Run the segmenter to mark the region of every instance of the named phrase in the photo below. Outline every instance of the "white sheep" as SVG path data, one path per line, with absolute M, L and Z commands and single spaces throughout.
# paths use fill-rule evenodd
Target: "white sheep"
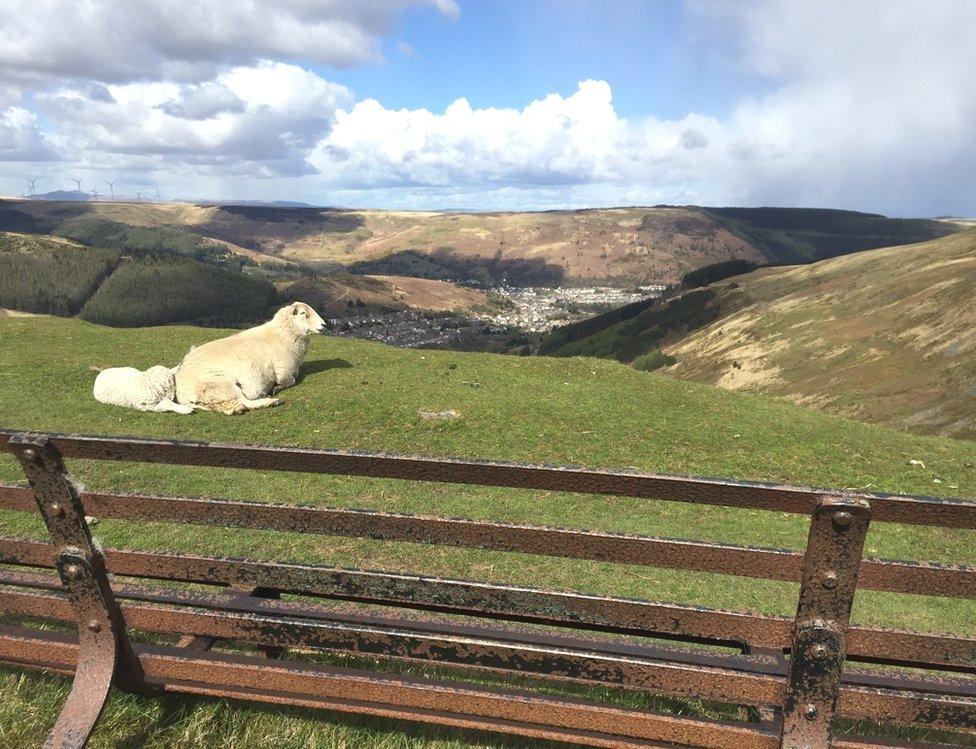
M 227 414 L 234 414 L 254 409 L 278 405 L 281 401 L 273 395 L 294 384 L 307 350 L 310 335 L 321 331 L 326 323 L 307 303 L 295 302 L 279 310 L 270 321 L 259 326 L 202 345 L 188 352 L 176 373 L 176 402 L 185 406 L 205 408 Z
M 131 367 L 120 367 L 110 368 L 100 371 L 95 380 L 92 393 L 97 401 L 107 404 L 133 408 L 143 411 L 172 412 L 183 414 L 193 413 L 194 407 L 175 403 L 175 375 L 178 368 L 170 368 L 163 366 L 152 366 L 144 372 Z

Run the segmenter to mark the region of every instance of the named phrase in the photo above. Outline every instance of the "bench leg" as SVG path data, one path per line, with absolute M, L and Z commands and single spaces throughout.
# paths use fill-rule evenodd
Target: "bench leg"
M 73 684 L 56 724 L 44 745 L 46 749 L 75 749 L 85 746 L 105 705 L 117 666 L 118 648 L 115 633 L 107 615 L 103 600 L 99 596 L 92 569 L 91 558 L 79 552 L 65 552 L 58 560 L 58 570 L 68 594 L 83 624 L 78 631 L 79 648 Z
M 105 704 L 112 683 L 126 690 L 148 693 L 139 663 L 131 650 L 121 611 L 116 603 L 107 574 L 103 556 L 93 541 L 75 485 L 64 467 L 60 454 L 46 438 L 34 439 L 25 435 L 11 440 L 31 487 L 55 548 L 57 570 L 69 600 L 77 615 L 79 648 L 73 686 L 55 726 L 45 742 L 45 749 L 80 749 L 86 745 Z

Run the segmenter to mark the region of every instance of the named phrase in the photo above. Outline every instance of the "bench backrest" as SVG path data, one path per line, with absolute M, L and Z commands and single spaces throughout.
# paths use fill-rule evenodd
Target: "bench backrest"
M 42 513 L 52 543 L 0 536 L 0 563 L 59 570 L 60 578 L 0 568 L 0 615 L 44 616 L 78 623 L 79 638 L 8 626 L 0 630 L 0 660 L 70 671 L 76 664 L 103 664 L 85 686 L 81 665 L 76 672 L 75 691 L 106 689 L 110 682 L 130 690 L 171 689 L 323 707 L 595 745 L 650 746 L 656 740 L 689 746 L 829 746 L 833 718 L 976 730 L 976 638 L 909 632 L 849 624 L 856 589 L 971 599 L 976 597 L 976 568 L 863 558 L 862 549 L 869 522 L 893 522 L 976 530 L 976 501 L 850 492 L 629 472 L 302 449 L 0 431 L 0 449 L 17 455 L 32 486 L 0 485 L 0 509 Z M 810 516 L 810 532 L 805 552 L 452 518 L 77 489 L 63 465 L 63 458 L 318 473 L 595 494 L 775 511 Z M 800 583 L 796 618 L 713 610 L 684 605 L 397 573 L 97 547 L 84 517 L 173 522 L 446 545 L 649 566 Z M 513 689 L 281 660 L 285 647 L 367 655 L 394 662 L 433 664 L 456 674 L 500 678 L 508 673 L 554 685 L 598 684 L 751 707 L 766 721 L 689 718 Z M 56 730 L 90 730 L 99 714 L 70 698 Z M 217 638 L 259 647 L 277 660 L 220 654 L 209 649 Z M 178 649 L 135 642 L 131 630 L 181 635 Z M 222 591 L 113 581 L 109 576 L 222 586 Z M 741 652 L 689 648 L 688 643 L 739 649 Z M 856 668 L 857 662 L 913 669 Z M 318 600 L 274 600 L 284 593 Z M 334 606 L 335 600 L 368 607 Z

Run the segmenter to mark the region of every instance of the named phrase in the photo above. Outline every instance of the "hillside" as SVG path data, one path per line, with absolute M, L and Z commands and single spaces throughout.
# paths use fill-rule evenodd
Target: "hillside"
M 104 233 L 71 239 L 53 235 L 0 232 L 0 307 L 26 312 L 69 316 L 78 315 L 89 321 L 125 327 L 166 324 L 175 322 L 236 324 L 265 318 L 276 304 L 298 299 L 308 302 L 326 316 L 341 317 L 352 312 L 408 310 L 466 312 L 486 306 L 489 302 L 486 293 L 442 281 L 414 278 L 370 276 L 341 273 L 317 277 L 292 264 L 284 264 L 262 255 L 264 263 L 240 265 L 228 261 L 222 244 L 189 234 L 175 242 L 155 228 L 139 235 L 129 227 L 122 234 Z M 187 236 L 202 244 L 198 246 L 186 241 Z
M 348 269 L 363 274 L 413 276 L 481 285 L 511 284 L 552 286 L 595 282 L 614 285 L 674 282 L 689 270 L 734 257 L 757 262 L 803 262 L 867 248 L 921 241 L 950 233 L 960 227 L 943 221 L 901 219 L 844 211 L 812 209 L 741 209 L 684 207 L 624 208 L 514 213 L 413 212 L 240 205 L 201 205 L 166 203 L 0 201 L 0 230 L 61 235 L 77 238 L 132 236 L 148 242 L 146 230 L 164 231 L 167 241 L 201 251 L 233 252 L 258 262 L 266 259 L 307 264 L 322 270 Z
M 414 310 L 434 312 L 469 312 L 489 305 L 488 295 L 484 292 L 443 281 L 407 277 L 358 275 L 341 273 L 317 278 L 306 278 L 295 281 L 285 281 L 277 284 L 280 300 L 304 300 L 325 317 L 341 317 L 353 309 L 380 312 L 385 311 Z
M 976 477 L 970 445 L 952 440 L 915 436 L 806 410 L 785 402 L 639 372 L 611 361 L 511 357 L 438 351 L 406 351 L 349 339 L 314 338 L 299 386 L 284 392 L 285 406 L 232 418 L 202 412 L 189 417 L 128 411 L 99 404 L 91 398 L 92 366 L 174 363 L 190 346 L 218 336 L 222 331 L 177 326 L 123 330 L 58 318 L 0 318 L 0 395 L 0 426 L 91 433 L 175 436 L 185 439 L 287 444 L 566 464 L 596 465 L 830 486 L 961 496 L 976 495 Z M 336 477 L 69 461 L 86 486 L 370 508 L 399 512 L 489 519 L 801 549 L 808 530 L 803 518 L 776 513 L 606 497 Z M 690 603 L 791 615 L 795 607 L 795 586 L 786 583 L 478 550 L 444 549 L 411 544 L 155 523 L 150 526 L 103 519 L 95 530 L 105 545 L 387 569 Z M 116 746 L 135 735 L 148 746 L 189 747 L 343 746 L 457 749 L 465 744 L 448 731 L 416 735 L 397 723 L 378 721 L 337 722 L 297 710 L 269 710 L 213 700 L 194 701 L 184 711 L 165 700 L 138 700 L 114 691 L 103 720 L 100 746 Z M 867 592 L 858 595 L 854 620 L 921 630 L 976 633 L 972 607 L 963 601 Z M 0 710 L 19 719 L 4 721 L 6 746 L 38 746 L 64 693 L 65 681 L 0 669 Z M 973 564 L 976 560 L 971 532 L 876 523 L 868 538 L 868 555 Z M 43 535 L 41 524 L 16 513 L 0 513 L 0 534 Z M 627 705 L 647 705 L 647 696 L 601 688 L 599 697 Z M 21 480 L 20 468 L 6 455 L 0 457 L 0 481 Z M 419 411 L 457 410 L 455 420 L 425 420 Z M 515 746 L 492 737 L 479 737 L 479 746 Z M 700 710 L 701 706 L 670 702 L 663 709 Z
M 976 438 L 976 229 L 970 231 L 916 245 L 875 250 L 796 267 L 767 268 L 689 292 L 662 304 L 651 304 L 629 319 L 618 321 L 608 317 L 590 321 L 587 330 L 558 332 L 551 336 L 544 351 L 560 355 L 595 355 L 627 361 L 658 347 L 678 361 L 662 371 L 673 376 L 733 389 L 775 394 L 805 405 L 914 432 Z

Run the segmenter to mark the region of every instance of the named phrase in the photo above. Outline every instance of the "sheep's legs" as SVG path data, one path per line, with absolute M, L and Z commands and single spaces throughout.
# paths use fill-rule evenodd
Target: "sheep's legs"
M 172 412 L 180 414 L 191 414 L 196 408 L 190 405 L 178 404 L 170 399 L 164 399 L 147 409 L 154 412 Z
M 296 384 L 296 380 L 294 376 L 289 376 L 288 378 L 274 386 L 272 390 L 272 396 L 284 389 L 292 386 Z
M 252 410 L 280 405 L 282 401 L 278 398 L 272 397 L 266 397 L 262 398 L 252 399 L 242 398 L 240 402 L 246 410 Z

